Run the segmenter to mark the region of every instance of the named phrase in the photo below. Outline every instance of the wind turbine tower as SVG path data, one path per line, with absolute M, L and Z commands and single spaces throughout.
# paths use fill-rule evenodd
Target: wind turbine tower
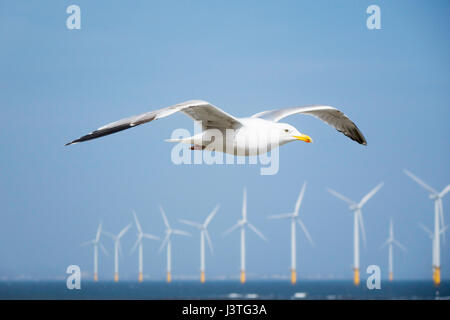
M 164 211 L 162 207 L 160 205 L 160 209 L 166 228 L 166 235 L 163 241 L 159 250 L 160 252 L 166 245 L 167 249 L 167 282 L 170 283 L 172 279 L 171 272 L 171 238 L 173 234 L 177 235 L 190 236 L 190 234 L 181 230 L 173 229 L 170 226 L 168 220 Z
M 125 227 L 116 235 L 103 231 L 103 233 L 109 236 L 113 239 L 114 243 L 114 281 L 117 282 L 119 281 L 119 252 L 122 253 L 122 249 L 120 244 L 120 240 L 123 236 L 128 230 L 131 226 L 131 223 Z
M 331 194 L 349 204 L 349 210 L 354 213 L 353 240 L 354 244 L 354 261 L 353 265 L 354 275 L 354 283 L 357 287 L 360 283 L 360 258 L 359 231 L 358 224 L 361 229 L 364 244 L 366 244 L 366 239 L 364 225 L 362 217 L 362 208 L 369 199 L 374 196 L 377 191 L 383 186 L 383 182 L 376 186 L 376 187 L 363 197 L 359 203 L 357 203 L 342 195 L 331 189 L 327 189 Z
M 429 236 L 432 241 L 432 258 L 433 274 L 434 276 L 434 272 L 435 254 L 435 237 L 433 232 L 425 226 L 423 224 L 419 223 L 419 225 Z M 448 225 L 443 228 L 442 227 L 439 234 L 442 235 L 443 235 L 449 226 L 450 225 Z M 433 280 L 434 282 L 434 277 Z
M 83 247 L 85 245 L 93 244 L 94 248 L 94 282 L 98 282 L 98 247 L 100 247 L 102 251 L 103 251 L 105 255 L 108 255 L 107 252 L 102 243 L 100 243 L 100 238 L 102 231 L 102 222 L 100 222 L 100 223 L 97 230 L 96 237 L 92 240 L 82 243 Z
M 139 272 L 138 281 L 141 282 L 143 281 L 143 240 L 144 238 L 154 240 L 159 240 L 159 238 L 153 235 L 146 233 L 143 232 L 140 224 L 136 214 L 133 210 L 133 214 L 137 230 L 138 231 L 137 236 L 137 240 L 131 250 L 132 254 L 138 246 L 138 254 Z
M 245 284 L 246 278 L 246 274 L 245 272 L 246 268 L 245 253 L 246 255 L 245 248 L 246 250 L 245 243 L 245 227 L 247 226 L 261 238 L 265 241 L 267 240 L 261 232 L 252 224 L 247 220 L 246 196 L 246 189 L 244 188 L 243 202 L 242 213 L 242 219 L 240 220 L 223 234 L 226 235 L 238 228 L 240 228 L 241 241 L 240 246 L 241 244 L 241 259 L 240 282 Z
M 292 213 L 274 215 L 267 217 L 270 219 L 291 219 L 291 283 L 295 284 L 297 280 L 296 263 L 296 223 L 298 223 L 302 229 L 306 237 L 311 244 L 314 245 L 311 237 L 306 227 L 302 221 L 299 216 L 299 211 L 304 194 L 306 187 L 306 181 L 302 187 L 297 201 L 295 207 L 294 212 Z
M 207 228 L 212 219 L 220 207 L 218 205 L 207 217 L 203 224 L 201 224 L 187 220 L 182 219 L 178 220 L 182 223 L 198 228 L 200 231 L 200 279 L 201 283 L 205 283 L 205 236 L 212 255 L 213 253 L 213 249 L 212 244 Z
M 394 228 L 392 218 L 390 221 L 389 236 L 385 242 L 383 244 L 380 249 L 388 245 L 388 250 L 389 254 L 388 258 L 389 274 L 389 281 L 393 281 L 393 246 L 394 244 L 404 251 L 406 251 L 406 248 L 399 242 L 394 238 Z
M 404 173 L 407 175 L 413 180 L 425 189 L 430 192 L 429 198 L 434 201 L 434 229 L 433 262 L 433 281 L 435 285 L 439 285 L 441 281 L 440 270 L 441 269 L 440 262 L 440 239 L 441 233 L 445 243 L 445 233 L 440 232 L 441 228 L 440 225 L 445 226 L 444 220 L 442 199 L 450 190 L 450 184 L 445 187 L 440 193 L 438 192 L 416 176 L 407 170 L 405 168 Z

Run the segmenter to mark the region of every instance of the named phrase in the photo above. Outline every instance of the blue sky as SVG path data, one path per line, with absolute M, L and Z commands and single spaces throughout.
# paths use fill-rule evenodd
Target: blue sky
M 66 29 L 66 9 L 73 1 L 8 1 L 0 2 L 0 114 L 2 119 L 0 153 L 0 200 L 2 204 L 0 230 L 0 278 L 27 275 L 37 278 L 63 276 L 68 264 L 79 264 L 83 271 L 92 271 L 92 250 L 79 244 L 94 237 L 100 219 L 108 231 L 115 233 L 132 221 L 131 210 L 136 210 L 145 231 L 163 236 L 163 224 L 157 205 L 163 205 L 173 226 L 193 232 L 176 221 L 181 218 L 202 221 L 218 202 L 222 206 L 209 227 L 216 253 L 206 258 L 207 276 L 237 275 L 239 270 L 239 237 L 237 233 L 223 239 L 220 234 L 240 217 L 243 186 L 248 188 L 248 218 L 271 240 L 267 244 L 248 232 L 247 266 L 249 274 L 289 274 L 289 222 L 266 220 L 267 215 L 292 211 L 303 181 L 309 182 L 300 214 L 317 245 L 312 248 L 301 233 L 298 237 L 298 277 L 332 276 L 351 279 L 353 220 L 345 205 L 325 191 L 327 185 L 357 201 L 382 180 L 386 185 L 368 202 L 363 211 L 367 234 L 367 248 L 361 251 L 361 269 L 376 263 L 387 276 L 387 251 L 378 249 L 388 234 L 389 218 L 394 218 L 396 238 L 409 248 L 407 253 L 395 251 L 395 271 L 397 279 L 431 278 L 431 242 L 417 224 L 433 225 L 433 205 L 426 192 L 400 171 L 406 167 L 439 191 L 450 183 L 449 156 L 450 41 L 447 1 L 310 1 L 263 2 L 259 1 L 135 1 L 133 5 L 123 2 L 75 1 L 81 7 L 81 30 Z M 281 147 L 279 174 L 261 177 L 258 165 L 175 166 L 170 160 L 171 145 L 164 142 L 175 128 L 193 129 L 191 120 L 180 114 L 105 138 L 68 147 L 63 144 L 108 122 L 191 99 L 204 99 L 237 116 L 247 116 L 266 109 L 308 104 L 328 104 L 339 108 L 355 121 L 368 140 L 368 147 L 360 146 L 316 119 L 296 115 L 284 120 L 315 139 L 315 144 L 294 143 Z M 199 267 L 198 235 L 173 240 L 173 274 L 197 275 Z M 158 244 L 149 242 L 145 244 L 145 273 L 155 279 L 164 277 L 165 255 L 157 253 Z M 125 256 L 120 265 L 124 277 L 134 278 L 137 271 L 137 256 L 127 254 L 135 239 L 135 227 L 123 238 Z M 380 5 L 382 30 L 366 29 L 366 9 L 371 3 Z M 100 256 L 100 278 L 113 278 L 113 258 Z M 450 278 L 449 243 L 442 247 L 442 278 Z M 447 221 L 450 202 L 446 197 L 443 206 Z M 104 244 L 112 253 L 112 242 L 105 237 Z

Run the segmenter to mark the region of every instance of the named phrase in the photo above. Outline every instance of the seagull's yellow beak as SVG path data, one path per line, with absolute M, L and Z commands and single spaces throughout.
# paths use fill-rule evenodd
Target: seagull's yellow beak
M 308 136 L 304 134 L 303 134 L 299 136 L 292 136 L 296 139 L 299 140 L 309 143 L 313 142 L 312 141 L 312 139 Z

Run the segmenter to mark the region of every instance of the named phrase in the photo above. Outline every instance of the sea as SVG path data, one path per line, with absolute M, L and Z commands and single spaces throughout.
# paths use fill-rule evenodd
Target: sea
M 86 299 L 93 300 L 117 299 L 124 300 L 130 299 L 135 300 L 185 299 L 242 300 L 289 300 L 298 299 L 327 300 L 397 300 L 423 300 L 450 299 L 450 281 L 444 281 L 437 287 L 430 281 L 382 281 L 379 289 L 368 289 L 367 284 L 363 282 L 356 288 L 350 280 L 303 280 L 292 286 L 288 281 L 272 280 L 249 281 L 243 285 L 237 281 L 212 281 L 202 284 L 197 281 L 174 281 L 170 283 L 159 281 L 145 281 L 141 283 L 134 281 L 122 281 L 117 283 L 106 281 L 95 282 L 87 281 L 82 281 L 80 289 L 68 289 L 65 281 L 60 281 L 0 281 L 0 299 L 5 300 L 37 299 L 42 300 L 64 300 L 69 299 L 82 300 Z

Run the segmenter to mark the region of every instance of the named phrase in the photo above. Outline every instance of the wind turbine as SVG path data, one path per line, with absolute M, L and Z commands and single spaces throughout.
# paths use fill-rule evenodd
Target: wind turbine
M 293 213 L 282 214 L 274 215 L 267 217 L 270 219 L 291 219 L 291 283 L 295 285 L 297 277 L 296 270 L 296 221 L 300 225 L 306 237 L 311 244 L 311 245 L 315 245 L 314 244 L 311 237 L 306 227 L 302 221 L 299 216 L 299 211 L 304 194 L 306 187 L 306 181 L 303 185 L 296 203 L 295 208 Z
M 171 281 L 171 236 L 174 234 L 179 235 L 190 236 L 190 234 L 181 230 L 173 229 L 170 226 L 168 220 L 162 207 L 160 205 L 160 209 L 166 228 L 166 235 L 163 241 L 159 250 L 160 252 L 166 245 L 167 247 L 167 282 L 170 283 Z
M 159 238 L 153 235 L 146 233 L 143 232 L 140 224 L 136 214 L 133 210 L 133 214 L 137 230 L 138 231 L 137 236 L 137 240 L 131 250 L 132 254 L 138 246 L 138 250 L 139 256 L 138 260 L 139 264 L 139 272 L 138 281 L 141 282 L 143 281 L 143 238 L 145 238 L 153 240 L 159 240 Z
M 116 235 L 103 231 L 103 233 L 109 236 L 113 239 L 114 243 L 114 281 L 118 283 L 119 277 L 119 250 L 122 255 L 122 248 L 121 250 L 120 240 L 123 236 L 128 230 L 130 228 L 132 224 L 130 223 L 125 227 Z
M 388 245 L 389 251 L 389 258 L 388 262 L 389 268 L 389 281 L 393 281 L 393 244 L 397 245 L 398 247 L 404 251 L 406 251 L 406 248 L 400 243 L 396 240 L 394 238 L 393 220 L 391 219 L 390 221 L 389 236 L 387 239 L 380 248 L 380 249 Z
M 102 222 L 100 222 L 100 223 L 97 230 L 96 237 L 92 240 L 82 243 L 83 247 L 85 245 L 93 244 L 94 248 L 94 281 L 97 282 L 98 280 L 98 247 L 100 247 L 102 251 L 103 251 L 105 255 L 109 255 L 108 254 L 102 243 L 100 243 L 100 238 L 102 231 Z
M 265 241 L 268 241 L 261 232 L 252 224 L 247 220 L 246 197 L 246 190 L 244 187 L 243 200 L 242 215 L 242 219 L 240 220 L 233 226 L 226 231 L 225 230 L 224 236 L 230 233 L 239 227 L 241 230 L 241 265 L 240 282 L 244 284 L 246 280 L 245 267 L 245 227 L 247 226 L 261 238 Z
M 435 240 L 434 233 L 429 229 L 425 226 L 423 224 L 419 223 L 419 227 L 421 227 L 429 236 L 432 241 L 432 256 L 433 274 L 433 282 L 434 280 L 434 268 L 435 250 Z M 441 228 L 440 235 L 442 234 L 443 235 L 449 226 L 450 225 L 448 225 L 443 228 Z
M 353 237 L 354 241 L 354 262 L 353 266 L 354 274 L 354 283 L 357 287 L 360 282 L 360 275 L 359 271 L 360 267 L 359 244 L 359 231 L 358 224 L 361 229 L 364 244 L 366 244 L 366 239 L 364 226 L 362 216 L 362 212 L 361 210 L 364 205 L 370 198 L 374 196 L 377 191 L 384 185 L 381 183 L 363 197 L 359 203 L 353 201 L 331 189 L 327 189 L 331 194 L 349 204 L 349 208 L 354 214 L 354 233 Z
M 201 224 L 187 220 L 182 219 L 178 220 L 182 223 L 198 228 L 200 231 L 200 270 L 201 274 L 200 275 L 200 279 L 201 283 L 205 283 L 205 247 L 204 242 L 205 236 L 207 240 L 212 255 L 213 251 L 211 240 L 207 230 L 207 227 L 218 210 L 220 206 L 216 206 L 216 207 L 207 217 L 203 224 Z
M 404 173 L 425 189 L 430 192 L 429 198 L 434 200 L 435 215 L 434 216 L 434 231 L 433 260 L 433 280 L 436 285 L 439 285 L 441 280 L 440 277 L 440 237 L 441 233 L 439 224 L 445 225 L 444 221 L 443 208 L 442 198 L 450 191 L 450 184 L 445 187 L 440 193 L 435 190 L 427 184 L 410 172 L 404 168 Z M 443 232 L 443 239 L 445 243 L 445 234 Z

